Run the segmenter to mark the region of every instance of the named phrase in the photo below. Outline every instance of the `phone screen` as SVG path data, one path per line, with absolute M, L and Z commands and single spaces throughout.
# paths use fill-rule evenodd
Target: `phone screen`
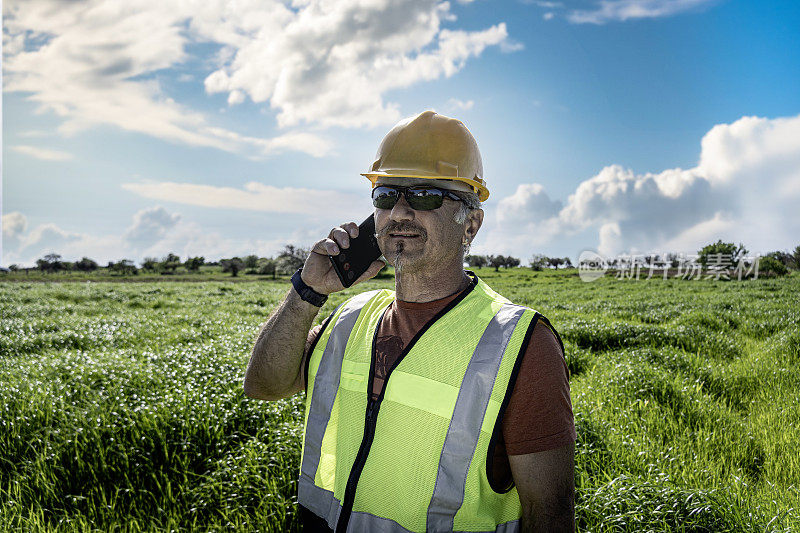
M 350 239 L 350 246 L 345 249 L 340 247 L 340 254 L 333 256 L 329 256 L 333 267 L 344 287 L 349 287 L 368 269 L 370 265 L 382 255 L 375 236 L 375 229 L 374 214 L 370 216 L 360 224 L 358 237 Z

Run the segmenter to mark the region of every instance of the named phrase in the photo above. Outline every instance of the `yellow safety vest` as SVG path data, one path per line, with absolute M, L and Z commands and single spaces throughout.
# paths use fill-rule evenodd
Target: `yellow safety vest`
M 522 358 L 537 320 L 544 317 L 529 308 L 513 305 L 472 273 L 473 283 L 441 311 L 410 341 L 387 376 L 381 396 L 374 402 L 369 399 L 374 368 L 372 364 L 378 327 L 387 307 L 396 299 L 393 290 L 367 291 L 348 300 L 333 313 L 322 329 L 308 361 L 308 384 L 298 502 L 338 532 L 468 531 L 473 532 L 519 531 L 522 507 L 515 486 L 500 486 L 492 477 L 491 459 L 502 416 L 509 399 Z

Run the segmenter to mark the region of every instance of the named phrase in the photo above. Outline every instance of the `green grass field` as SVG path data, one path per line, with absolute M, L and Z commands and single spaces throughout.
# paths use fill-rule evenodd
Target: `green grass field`
M 202 530 L 284 531 L 296 529 L 295 495 L 301 435 L 302 396 L 270 404 L 244 398 L 241 379 L 258 328 L 289 287 L 285 279 L 273 282 L 0 283 L 0 529 L 12 531 L 153 531 Z M 800 276 L 740 282 L 605 279 L 583 284 L 575 274 L 514 269 L 497 273 L 487 268 L 478 272 L 499 293 L 544 313 L 563 336 L 571 374 L 571 389 L 578 435 L 576 458 L 576 514 L 580 531 L 800 531 Z M 370 288 L 392 286 L 392 280 L 383 278 L 332 296 L 318 317 L 320 321 L 349 295 Z

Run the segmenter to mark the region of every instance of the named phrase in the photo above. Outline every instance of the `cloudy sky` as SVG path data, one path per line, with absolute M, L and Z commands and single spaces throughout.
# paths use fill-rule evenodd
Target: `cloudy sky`
M 754 253 L 800 245 L 800 4 L 794 1 L 676 0 L 489 1 L 363 0 L 173 0 L 3 1 L 3 102 L 2 265 L 29 264 L 50 251 L 72 260 L 85 255 L 101 261 L 178 253 L 216 258 L 253 253 L 271 256 L 286 243 L 309 245 L 342 221 L 361 221 L 371 209 L 366 171 L 384 134 L 397 120 L 429 108 L 463 120 L 479 142 L 491 196 L 485 205 L 486 221 L 472 249 L 478 253 L 510 253 L 525 260 L 535 253 L 576 257 L 587 248 L 603 253 L 693 251 L 716 238 L 743 242 Z

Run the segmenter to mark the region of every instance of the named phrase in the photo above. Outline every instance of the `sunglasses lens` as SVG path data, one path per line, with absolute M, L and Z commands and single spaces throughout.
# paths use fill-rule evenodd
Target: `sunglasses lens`
M 439 189 L 429 188 L 420 188 L 418 189 L 409 189 L 406 197 L 411 207 L 416 210 L 432 210 L 441 207 L 443 200 L 443 193 Z
M 443 205 L 444 194 L 440 189 L 423 187 L 419 188 L 396 188 L 388 186 L 379 186 L 372 189 L 373 206 L 382 209 L 390 209 L 394 207 L 400 197 L 401 191 L 405 191 L 405 197 L 411 208 L 421 211 L 437 209 Z
M 394 207 L 399 197 L 399 191 L 389 187 L 380 186 L 374 188 L 372 191 L 373 206 L 382 209 L 390 209 Z

